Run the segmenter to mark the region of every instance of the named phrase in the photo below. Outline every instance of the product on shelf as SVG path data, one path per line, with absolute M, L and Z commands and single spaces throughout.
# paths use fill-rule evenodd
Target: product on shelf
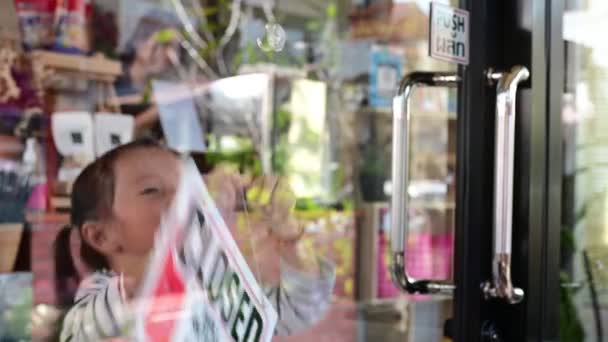
M 87 19 L 87 5 L 85 0 L 57 0 L 55 8 L 54 25 L 54 36 L 52 49 L 56 51 L 72 53 L 86 53 L 89 49 L 89 44 L 86 25 Z
M 42 0 L 15 0 L 17 12 L 19 18 L 22 35 L 23 45 L 26 49 L 31 49 L 40 48 L 48 46 L 52 43 L 53 35 L 54 1 Z

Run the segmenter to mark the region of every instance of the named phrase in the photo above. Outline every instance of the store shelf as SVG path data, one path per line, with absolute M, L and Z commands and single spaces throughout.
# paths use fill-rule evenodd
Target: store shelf
M 415 116 L 415 120 L 424 120 L 428 119 L 439 120 L 456 120 L 457 118 L 457 113 L 455 112 L 445 112 L 425 111 L 412 111 L 412 115 Z
M 56 223 L 61 224 L 65 224 L 69 223 L 70 218 L 68 213 L 57 213 L 53 212 L 47 213 L 40 212 L 42 213 L 28 213 L 26 216 L 26 221 L 31 224 L 52 224 Z
M 441 211 L 448 210 L 453 210 L 457 207 L 455 201 L 450 201 L 426 200 L 414 200 L 416 199 L 410 201 L 410 207 L 418 209 L 426 209 L 443 210 Z
M 392 110 L 389 108 L 379 108 L 364 106 L 366 107 L 360 107 L 357 111 L 357 113 L 362 114 L 372 114 L 385 115 L 389 117 L 392 116 Z
M 415 115 L 415 120 L 425 120 L 429 119 L 438 120 L 456 120 L 457 116 L 456 112 L 448 112 L 426 111 L 412 111 L 412 115 Z M 375 114 L 390 117 L 392 117 L 392 109 L 388 108 L 361 107 L 361 108 L 357 110 L 357 113 L 364 114 Z
M 49 71 L 53 74 L 56 73 L 71 73 L 77 75 L 82 78 L 107 82 L 113 82 L 116 78 L 122 74 L 122 69 L 121 64 L 117 61 L 111 60 L 101 55 L 92 56 L 92 57 L 54 52 L 41 50 L 36 50 L 29 54 L 30 59 L 46 72 Z

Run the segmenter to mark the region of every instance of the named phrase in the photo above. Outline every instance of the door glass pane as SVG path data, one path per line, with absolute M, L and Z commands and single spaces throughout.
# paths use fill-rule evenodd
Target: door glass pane
M 608 77 L 608 42 L 600 37 L 608 27 L 604 19 L 608 11 L 608 2 L 595 0 L 585 1 L 566 1 L 563 31 L 565 42 L 566 72 L 562 111 L 564 159 L 563 171 L 562 234 L 562 284 L 560 333 L 563 341 L 598 341 L 607 336 L 608 311 L 608 127 L 606 81 Z
M 278 323 L 268 336 L 277 341 L 445 341 L 445 323 L 452 315 L 452 296 L 407 295 L 393 285 L 389 271 L 391 235 L 389 199 L 391 193 L 392 101 L 402 77 L 413 71 L 456 72 L 456 65 L 428 57 L 430 0 L 115 0 L 34 1 L 19 0 L 0 2 L 0 323 L 0 340 L 91 341 L 140 335 L 136 322 L 144 317 L 149 339 L 196 341 L 188 334 L 211 337 L 254 335 L 260 326 L 252 306 L 265 304 L 277 313 Z M 396 157 L 409 160 L 408 212 L 409 230 L 405 243 L 407 271 L 412 278 L 452 282 L 456 182 L 456 90 L 419 87 L 412 92 L 409 154 Z M 179 187 L 186 174 L 175 157 L 176 151 L 191 157 L 197 168 L 193 175 L 204 180 L 210 197 L 197 182 Z M 193 189 L 206 210 L 172 210 L 175 196 Z M 242 269 L 250 269 L 249 277 L 237 278 L 232 255 L 243 255 Z M 187 225 L 172 219 L 171 213 L 187 215 Z M 246 282 L 260 284 L 260 294 L 248 288 Z M 162 249 L 165 236 L 175 247 Z M 435 0 L 456 7 L 457 0 Z M 219 241 L 236 243 L 221 250 Z

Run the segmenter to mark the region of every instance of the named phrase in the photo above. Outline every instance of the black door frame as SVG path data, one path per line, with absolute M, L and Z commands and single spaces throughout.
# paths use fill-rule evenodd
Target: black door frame
M 470 12 L 470 64 L 458 70 L 463 78 L 458 97 L 458 130 L 457 201 L 455 253 L 455 280 L 457 285 L 454 312 L 454 336 L 456 341 L 480 341 L 482 327 L 494 327 L 505 341 L 559 341 L 559 269 L 561 214 L 561 100 L 563 89 L 563 51 L 562 32 L 563 0 L 530 0 L 508 1 L 461 0 L 460 7 Z M 492 243 L 492 194 L 495 92 L 485 79 L 487 68 L 507 69 L 516 64 L 522 64 L 530 69 L 532 80 L 521 86 L 518 96 L 514 198 L 513 281 L 525 290 L 526 298 L 523 303 L 513 306 L 497 301 L 487 301 L 482 298 L 480 284 L 491 277 Z
M 527 304 L 527 339 L 535 341 L 559 341 L 560 289 L 560 247 L 562 208 L 562 172 L 563 168 L 562 147 L 562 98 L 564 90 L 564 46 L 562 32 L 562 26 L 564 10 L 564 0 L 547 0 L 534 3 L 534 14 L 535 20 L 533 34 L 532 63 L 538 72 L 532 74 L 532 82 L 541 86 L 534 87 L 532 105 L 531 157 L 534 176 L 542 186 L 538 189 L 530 188 L 530 198 L 537 200 L 538 205 L 531 207 L 530 224 L 539 224 L 538 229 L 530 229 L 528 268 L 531 301 Z
M 456 173 L 457 193 L 457 201 L 455 241 L 454 276 L 456 287 L 455 291 L 453 336 L 455 341 L 479 341 L 483 317 L 487 316 L 487 305 L 482 301 L 480 284 L 490 275 L 489 262 L 492 258 L 490 244 L 492 237 L 491 232 L 488 228 L 492 220 L 492 202 L 488 200 L 486 189 L 492 189 L 492 145 L 484 142 L 492 141 L 492 131 L 487 130 L 494 125 L 488 113 L 492 113 L 493 107 L 489 101 L 480 100 L 491 97 L 493 93 L 485 78 L 485 71 L 488 59 L 494 59 L 489 55 L 494 51 L 487 42 L 489 32 L 496 32 L 496 22 L 485 21 L 487 12 L 494 12 L 494 4 L 481 0 L 461 0 L 460 8 L 470 12 L 470 58 L 468 66 L 458 68 L 463 80 L 458 90 L 457 165 Z

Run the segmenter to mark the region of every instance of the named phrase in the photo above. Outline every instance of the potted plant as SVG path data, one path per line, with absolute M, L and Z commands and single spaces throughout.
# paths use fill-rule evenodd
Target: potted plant
M 387 161 L 381 148 L 376 144 L 370 143 L 363 149 L 362 158 L 362 162 L 359 174 L 359 179 L 362 196 L 364 201 L 369 202 L 374 202 L 383 201 L 387 198 L 384 192 L 384 184 L 386 180 L 389 167 L 390 166 Z

